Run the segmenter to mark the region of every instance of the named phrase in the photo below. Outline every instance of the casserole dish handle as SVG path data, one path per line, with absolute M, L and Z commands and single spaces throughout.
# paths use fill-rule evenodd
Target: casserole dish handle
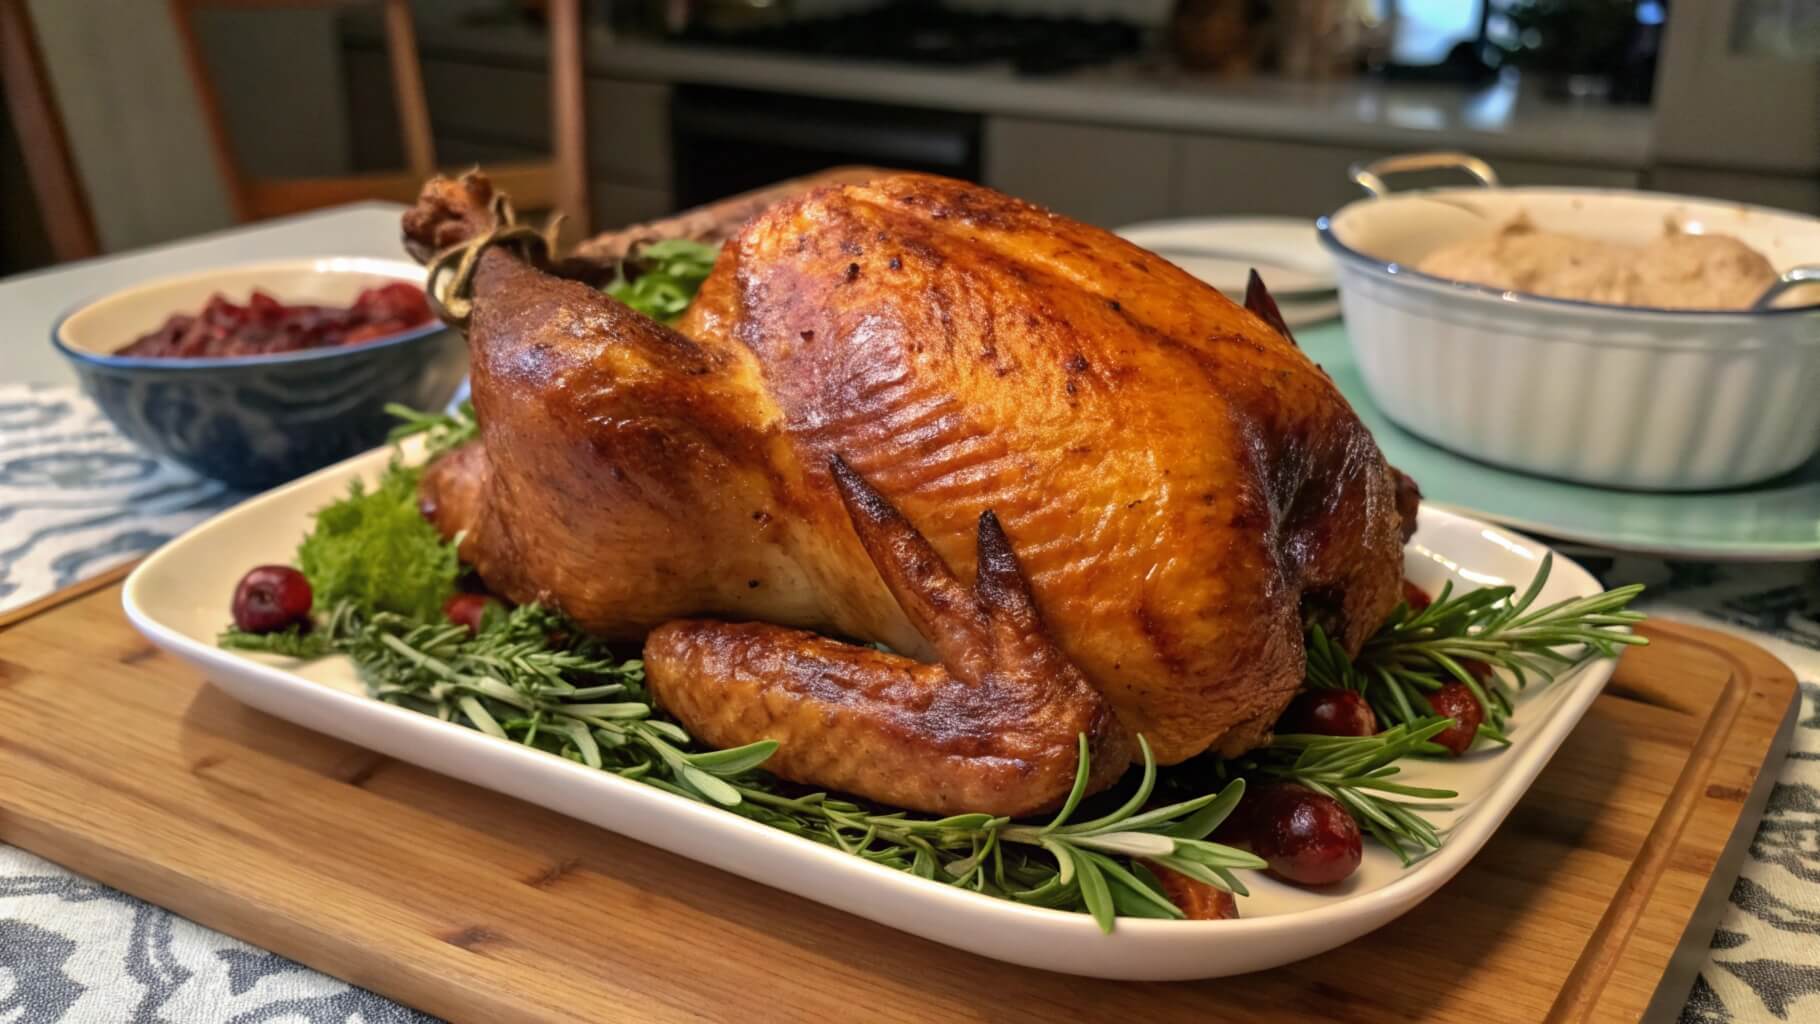
M 1806 285 L 1820 285 L 1820 264 L 1805 264 L 1790 269 L 1780 275 L 1777 281 L 1770 285 L 1751 307 L 1752 311 L 1762 311 L 1771 309 L 1782 296 L 1799 287 Z
M 1391 190 L 1382 178 L 1387 175 L 1410 172 L 1458 169 L 1470 175 L 1485 187 L 1497 187 L 1499 182 L 1496 174 L 1488 163 L 1470 154 L 1454 151 L 1439 151 L 1395 155 L 1368 162 L 1351 164 L 1348 171 L 1350 179 L 1375 198 L 1387 195 Z

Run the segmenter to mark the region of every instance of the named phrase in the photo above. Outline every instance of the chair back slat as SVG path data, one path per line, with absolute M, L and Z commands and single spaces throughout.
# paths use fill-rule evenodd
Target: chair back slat
M 410 0 L 169 0 L 221 177 L 240 220 L 253 220 L 366 198 L 397 199 L 404 190 L 406 202 L 416 193 L 401 183 L 421 182 L 438 172 L 433 132 Z M 296 179 L 261 178 L 248 175 L 235 157 L 222 108 L 194 27 L 193 16 L 199 9 L 259 10 L 370 7 L 382 7 L 386 49 L 406 166 L 404 172 Z M 522 191 L 514 196 L 522 210 L 553 207 L 564 215 L 568 232 L 585 236 L 589 218 L 585 100 L 585 59 L 582 32 L 582 0 L 547 0 L 550 41 L 551 114 L 554 131 L 551 159 L 511 166 L 512 177 Z
M 4 93 L 10 119 L 19 137 L 28 176 L 54 257 L 60 262 L 91 257 L 100 253 L 98 236 L 85 189 L 82 185 L 24 0 L 0 0 L 0 93 Z

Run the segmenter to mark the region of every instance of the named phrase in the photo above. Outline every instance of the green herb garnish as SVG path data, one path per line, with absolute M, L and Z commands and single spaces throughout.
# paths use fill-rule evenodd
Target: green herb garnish
M 439 619 L 443 603 L 452 595 L 461 569 L 454 544 L 446 542 L 419 511 L 417 487 L 420 473 L 395 459 L 371 490 L 358 478 L 351 484 L 349 495 L 317 511 L 315 526 L 297 549 L 297 564 L 310 583 L 318 608 L 347 603 L 368 612 L 389 612 L 425 620 Z
M 1631 587 L 1530 610 L 1551 568 L 1547 560 L 1522 596 L 1504 586 L 1454 596 L 1449 588 L 1422 613 L 1401 606 L 1353 659 L 1315 627 L 1309 629 L 1308 685 L 1360 689 L 1390 729 L 1364 738 L 1283 735 L 1238 759 L 1201 758 L 1160 771 L 1141 736 L 1143 766 L 1112 791 L 1083 802 L 1090 766 L 1085 738 L 1081 738 L 1074 791 L 1056 816 L 1039 824 L 974 813 L 930 819 L 784 783 L 762 770 L 777 743 L 768 740 L 729 750 L 698 750 L 689 733 L 651 706 L 640 661 L 622 659 L 554 612 L 533 604 L 487 616 L 477 636 L 443 619 L 441 609 L 461 570 L 455 552 L 417 512 L 418 470 L 395 458 L 372 491 L 355 483 L 349 496 L 323 509 L 297 556 L 323 610 L 311 628 L 259 635 L 228 630 L 222 646 L 304 658 L 338 654 L 350 657 L 374 697 L 709 804 L 891 868 L 1003 898 L 1090 914 L 1107 931 L 1118 916 L 1180 918 L 1152 872 L 1170 871 L 1244 895 L 1236 870 L 1264 867 L 1256 856 L 1206 839 L 1240 801 L 1246 781 L 1293 781 L 1340 801 L 1371 836 L 1407 862 L 1439 847 L 1444 835 L 1423 816 L 1456 793 L 1395 782 L 1401 758 L 1440 750 L 1429 741 L 1451 721 L 1431 714 L 1424 695 L 1455 679 L 1471 687 L 1487 709 L 1486 734 L 1501 739 L 1513 696 L 1497 678 L 1482 688 L 1461 662 L 1476 659 L 1506 670 L 1520 687 L 1643 640 L 1623 630 L 1643 616 L 1623 610 L 1641 588 Z M 476 436 L 472 408 L 449 414 L 405 413 L 395 439 L 423 435 L 432 458 Z M 712 262 L 712 249 L 662 242 L 645 253 L 698 279 Z M 647 287 L 675 314 L 686 306 L 656 282 Z M 1074 821 L 1090 805 L 1098 817 Z
M 1550 554 L 1520 597 L 1513 586 L 1490 587 L 1455 595 L 1450 581 L 1430 606 L 1417 613 L 1403 603 L 1351 659 L 1316 626 L 1310 627 L 1308 641 L 1308 684 L 1315 687 L 1350 688 L 1365 694 L 1380 721 L 1416 727 L 1433 714 L 1425 695 L 1454 680 L 1467 685 L 1486 713 L 1480 734 L 1502 743 L 1515 695 L 1496 673 L 1482 683 L 1462 662 L 1477 661 L 1505 671 L 1520 691 L 1533 679 L 1548 680 L 1585 660 L 1617 656 L 1625 646 L 1648 643 L 1627 628 L 1643 620 L 1643 613 L 1624 610 L 1643 589 L 1640 583 L 1531 610 L 1553 567 Z
M 478 424 L 471 400 L 464 400 L 451 411 L 436 413 L 420 412 L 398 403 L 389 403 L 384 410 L 401 421 L 388 435 L 387 441 L 395 445 L 415 436 L 425 436 L 426 462 L 471 440 L 478 436 Z
M 1243 895 L 1245 889 L 1231 871 L 1265 866 L 1253 855 L 1205 839 L 1238 804 L 1245 783 L 1227 779 L 1217 790 L 1162 806 L 1150 806 L 1158 772 L 1147 743 L 1139 739 L 1145 762 L 1139 782 L 1114 808 L 1088 821 L 1071 823 L 1082 802 L 1090 767 L 1086 738 L 1081 737 L 1075 785 L 1067 802 L 1047 824 L 1021 823 L 981 813 L 928 819 L 817 793 L 797 793 L 760 769 L 778 744 L 766 741 L 726 750 L 696 750 L 688 732 L 654 712 L 644 686 L 642 662 L 617 659 L 598 642 L 580 638 L 571 647 L 550 638 L 581 636 L 563 618 L 536 605 L 521 606 L 488 622 L 476 636 L 453 624 L 425 624 L 391 612 L 364 615 L 344 601 L 311 633 L 248 634 L 232 630 L 221 637 L 223 647 L 307 657 L 332 652 L 351 657 L 374 697 L 711 804 L 884 865 L 961 887 L 1034 904 L 1088 912 L 1107 931 L 1117 916 L 1183 917 L 1131 857 Z
M 1404 864 L 1441 846 L 1441 833 L 1423 816 L 1424 812 L 1446 809 L 1445 805 L 1412 804 L 1393 797 L 1410 797 L 1422 800 L 1447 801 L 1459 796 L 1455 790 L 1409 786 L 1392 780 L 1400 771 L 1395 762 L 1416 752 L 1437 753 L 1442 749 L 1428 741 L 1454 724 L 1450 718 L 1432 716 L 1411 724 L 1399 724 L 1370 737 L 1335 737 L 1312 735 L 1276 735 L 1269 746 L 1246 755 L 1245 769 L 1258 776 L 1294 782 L 1333 798 L 1347 808 L 1366 833 L 1397 854 Z
M 650 244 L 620 268 L 615 278 L 604 287 L 607 294 L 641 313 L 665 323 L 673 323 L 687 308 L 711 270 L 718 251 L 716 247 L 684 239 L 671 239 Z

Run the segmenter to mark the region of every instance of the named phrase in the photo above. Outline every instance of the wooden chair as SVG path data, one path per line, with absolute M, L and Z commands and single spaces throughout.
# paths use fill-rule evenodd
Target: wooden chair
M 100 250 L 96 228 L 71 151 L 24 0 L 0 0 L 0 84 L 14 129 L 18 132 L 26 168 L 52 251 L 58 262 L 95 256 Z
M 384 199 L 407 203 L 414 201 L 424 180 L 437 173 L 430 120 L 409 0 L 170 0 L 173 16 L 213 142 L 214 156 L 240 219 L 249 221 L 366 199 Z M 217 94 L 211 83 L 191 16 L 200 9 L 338 8 L 382 5 L 394 96 L 401 125 L 407 170 L 338 177 L 275 179 L 247 175 L 234 156 Z M 511 195 L 518 210 L 557 210 L 566 218 L 565 235 L 578 232 L 585 237 L 589 216 L 584 103 L 585 86 L 581 0 L 548 0 L 553 153 L 551 160 L 486 166 L 494 184 Z

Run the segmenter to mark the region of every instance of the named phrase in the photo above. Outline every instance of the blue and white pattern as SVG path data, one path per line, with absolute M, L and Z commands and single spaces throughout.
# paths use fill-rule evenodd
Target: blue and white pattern
M 434 1024 L 434 1019 L 71 874 L 24 851 L 0 846 L 0 1024 L 186 1024 L 278 1022 L 285 1024 Z M 1637 581 L 1649 584 L 1650 613 L 1733 630 L 1770 649 L 1804 679 L 1801 718 L 1789 759 L 1777 771 L 1777 784 L 1680 1024 L 1820 1021 L 1820 573 L 1812 566 L 1719 566 L 1612 557 L 1603 552 L 1569 550 L 1611 585 Z M 73 390 L 0 384 L 0 611 L 15 607 L 148 551 L 241 496 L 140 453 L 114 431 L 95 406 Z
M 0 386 L 0 611 L 5 611 L 145 553 L 239 499 L 242 495 L 144 453 L 119 434 L 93 403 L 73 389 L 10 384 Z
M 128 1021 L 150 1024 L 257 1024 L 435 1024 L 427 1016 L 195 924 L 125 894 L 75 876 L 26 852 L 0 845 L 0 1020 L 13 1024 L 99 1024 Z

